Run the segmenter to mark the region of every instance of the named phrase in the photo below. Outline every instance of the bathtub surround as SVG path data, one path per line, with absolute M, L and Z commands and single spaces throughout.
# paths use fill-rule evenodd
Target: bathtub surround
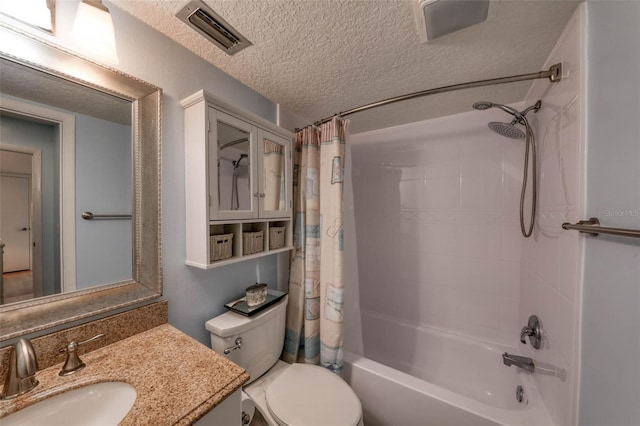
M 524 143 L 501 137 L 487 128 L 487 122 L 504 120 L 505 113 L 497 110 L 471 112 L 372 132 L 353 135 L 353 184 L 363 338 L 365 356 L 381 362 L 391 361 L 396 368 L 407 370 L 417 364 L 412 351 L 418 346 L 413 329 L 430 327 L 515 348 L 521 325 L 518 320 L 520 255 L 520 229 L 518 212 Z M 391 328 L 388 341 L 379 337 L 379 329 L 373 322 L 385 321 Z
M 289 304 L 287 308 L 287 319 L 284 358 L 288 363 L 303 360 L 307 363 L 319 364 L 340 375 L 343 367 L 344 308 L 343 213 L 343 192 L 346 136 L 348 122 L 335 116 L 332 121 L 325 123 L 319 128 L 309 126 L 297 132 L 294 160 L 294 241 L 295 247 L 292 258 L 289 287 Z
M 541 98 L 543 107 L 532 119 L 532 126 L 538 137 L 539 145 L 538 156 L 539 164 L 538 221 L 533 238 L 522 241 L 521 255 L 519 324 L 526 325 L 530 314 L 539 316 L 544 335 L 542 348 L 536 350 L 528 343 L 524 345 L 518 343 L 518 353 L 533 358 L 537 368 L 533 378 L 554 424 L 559 426 L 576 424 L 576 416 L 579 375 L 579 337 L 581 286 L 580 266 L 583 261 L 583 241 L 585 237 L 574 231 L 565 231 L 560 227 L 563 222 L 575 223 L 585 217 L 583 187 L 585 140 L 585 107 L 586 7 L 582 4 L 567 25 L 545 64 L 563 62 L 563 80 L 555 86 L 542 81 L 534 82 L 525 99 L 525 105 Z
M 486 121 L 504 121 L 501 116 L 489 117 L 467 113 L 353 136 L 353 175 L 364 356 L 468 397 L 467 390 L 450 375 L 442 382 L 437 372 L 451 356 L 441 352 L 439 359 L 429 362 L 427 336 L 436 329 L 483 341 L 493 347 L 511 347 L 512 353 L 530 356 L 538 367 L 530 383 L 539 395 L 538 408 L 550 416 L 546 424 L 575 425 L 578 402 L 582 235 L 561 229 L 562 221 L 576 222 L 584 216 L 583 175 L 585 88 L 586 5 L 582 5 L 569 23 L 543 68 L 559 62 L 563 64 L 563 80 L 557 84 L 535 80 L 523 104 L 513 105 L 516 110 L 542 99 L 542 109 L 529 117 L 538 142 L 539 203 L 537 225 L 532 239 L 524 239 L 519 236 L 517 213 L 525 144 L 499 138 L 486 131 Z M 534 313 L 541 318 L 546 343 L 539 351 L 519 342 L 520 329 Z M 358 386 L 364 389 L 372 386 L 368 373 Z M 381 342 L 380 335 L 394 336 L 394 344 Z M 376 406 L 376 398 L 363 397 L 364 405 Z M 385 415 L 378 409 L 369 420 Z M 529 414 L 519 420 L 526 424 Z M 398 345 L 406 350 L 394 350 Z

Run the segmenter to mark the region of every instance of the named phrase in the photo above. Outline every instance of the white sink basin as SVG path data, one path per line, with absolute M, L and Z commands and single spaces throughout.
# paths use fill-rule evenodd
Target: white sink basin
M 27 407 L 15 413 L 0 420 L 1 426 L 43 425 L 52 426 L 57 425 L 74 426 L 99 425 L 103 426 L 116 425 L 122 420 L 134 404 L 137 394 L 135 388 L 127 383 L 119 382 L 104 382 L 86 386 L 62 393 Z

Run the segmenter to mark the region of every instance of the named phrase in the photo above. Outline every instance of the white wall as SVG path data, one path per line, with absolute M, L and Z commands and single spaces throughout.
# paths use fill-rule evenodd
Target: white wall
M 163 188 L 162 193 L 162 252 L 164 295 L 169 303 L 169 322 L 204 344 L 209 345 L 209 336 L 204 327 L 205 321 L 225 311 L 223 304 L 243 294 L 246 287 L 260 280 L 276 288 L 278 277 L 278 264 L 276 255 L 206 271 L 189 267 L 184 264 L 186 254 L 185 243 L 184 133 L 183 114 L 179 101 L 199 90 L 204 89 L 268 120 L 276 122 L 277 105 L 229 76 L 176 43 L 107 2 L 114 22 L 119 63 L 115 68 L 163 88 L 162 153 Z M 77 7 L 77 1 L 59 1 L 56 5 L 56 42 L 73 49 L 70 43 L 70 31 Z
M 519 329 L 520 229 L 518 221 L 519 183 L 522 177 L 524 144 L 495 134 L 486 127 L 489 121 L 508 121 L 510 116 L 497 110 L 475 111 L 352 136 L 353 179 L 360 288 L 360 306 L 364 315 L 385 315 L 393 320 L 434 327 L 515 348 Z M 363 319 L 364 348 L 366 357 L 372 356 L 372 350 L 398 350 L 393 342 L 382 343 L 366 337 L 375 333 Z
M 640 1 L 588 2 L 588 113 L 587 139 L 588 143 L 587 210 L 585 217 L 598 216 L 604 226 L 640 228 Z M 580 426 L 603 425 L 627 426 L 640 424 L 640 240 L 601 235 L 595 238 L 585 237 L 586 245 L 584 272 L 580 417 Z
M 556 84 L 545 80 L 535 80 L 525 99 L 525 106 L 542 100 L 542 107 L 538 113 L 529 115 L 538 143 L 539 179 L 537 223 L 533 237 L 522 241 L 519 326 L 526 326 L 529 315 L 535 314 L 539 317 L 544 331 L 543 347 L 539 350 L 533 349 L 528 342 L 524 345 L 518 343 L 519 349 L 523 354 L 534 359 L 537 369 L 533 377 L 555 426 L 573 425 L 575 421 L 579 364 L 580 272 L 582 261 L 582 238 L 576 231 L 563 231 L 561 225 L 565 222 L 576 222 L 584 216 L 584 198 L 581 193 L 583 172 L 585 89 L 585 7 L 581 4 L 565 29 L 541 70 L 561 61 L 563 67 L 562 80 Z

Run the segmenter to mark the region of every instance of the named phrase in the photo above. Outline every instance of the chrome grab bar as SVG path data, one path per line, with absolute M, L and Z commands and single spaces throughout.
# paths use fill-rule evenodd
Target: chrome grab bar
M 132 217 L 132 215 L 128 214 L 95 214 L 91 212 L 87 211 L 82 213 L 82 218 L 86 220 L 110 219 L 124 219 L 124 220 L 133 218 Z
M 640 238 L 640 230 L 620 228 L 604 227 L 600 226 L 600 222 L 598 218 L 593 217 L 588 220 L 582 220 L 575 224 L 567 223 L 562 223 L 562 228 L 566 230 L 576 230 L 582 233 L 588 233 L 593 236 L 597 236 L 601 233 L 627 237 Z

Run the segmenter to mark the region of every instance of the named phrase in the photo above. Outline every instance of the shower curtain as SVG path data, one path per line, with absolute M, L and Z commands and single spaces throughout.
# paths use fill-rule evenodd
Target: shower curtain
M 343 366 L 344 303 L 343 230 L 343 184 L 345 157 L 345 147 L 348 122 L 335 116 L 330 122 L 323 124 L 320 128 L 309 126 L 296 133 L 293 185 L 294 195 L 294 239 L 295 249 L 292 254 L 289 284 L 289 302 L 287 310 L 287 323 L 283 359 L 288 362 L 301 362 L 319 364 L 337 374 L 341 374 Z

